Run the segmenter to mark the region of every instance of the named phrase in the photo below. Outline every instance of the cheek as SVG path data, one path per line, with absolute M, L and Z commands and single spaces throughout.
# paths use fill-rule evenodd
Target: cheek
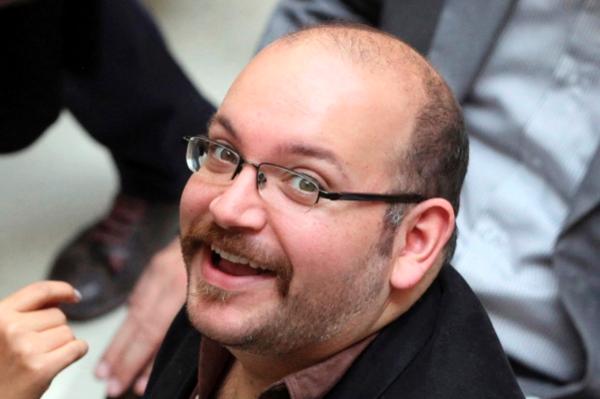
M 210 190 L 205 186 L 194 181 L 193 175 L 188 181 L 182 193 L 180 205 L 180 224 L 182 232 L 186 231 L 190 224 L 200 216 L 206 213 L 211 199 Z
M 286 227 L 286 251 L 294 267 L 294 275 L 296 283 L 303 286 L 312 282 L 318 282 L 324 279 L 334 279 L 361 266 L 379 236 L 379 223 L 359 223 L 356 217 L 339 217 L 333 222 L 327 222 L 316 220 L 304 223 L 288 223 Z

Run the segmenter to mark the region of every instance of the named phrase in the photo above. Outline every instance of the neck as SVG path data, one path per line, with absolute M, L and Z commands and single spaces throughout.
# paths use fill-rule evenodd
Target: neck
M 324 352 L 307 354 L 293 353 L 282 355 L 265 355 L 252 353 L 236 349 L 228 348 L 234 357 L 235 362 L 230 372 L 231 375 L 235 375 L 240 381 L 245 381 L 250 385 L 259 388 L 260 393 L 269 386 L 289 375 L 318 363 L 335 352 L 330 353 Z
M 257 398 L 270 386 L 281 380 L 285 377 L 319 362 L 321 359 L 310 361 L 293 356 L 287 355 L 283 357 L 267 357 L 234 350 L 230 350 L 234 356 L 235 360 L 222 385 L 220 398 Z
M 384 327 L 412 306 L 429 284 L 424 284 L 422 286 L 400 292 L 394 292 L 387 298 L 381 312 L 373 314 L 369 317 L 363 315 L 345 326 L 344 331 L 323 342 L 299 349 L 289 353 L 281 354 L 258 354 L 232 347 L 226 347 L 234 357 L 235 361 L 224 382 L 223 387 L 224 391 L 237 393 L 237 397 L 245 398 L 256 398 L 270 386 L 287 376 L 316 364 L 349 347 Z M 236 397 L 231 394 L 224 397 Z
M 251 370 L 246 369 L 243 364 L 237 360 L 235 360 L 225 379 L 221 388 L 218 397 L 222 399 L 253 398 L 258 398 L 262 392 L 266 390 L 272 383 L 270 378 L 264 378 L 266 376 L 258 375 Z
M 304 348 L 285 354 L 257 354 L 233 348 L 227 348 L 236 359 L 228 375 L 226 382 L 233 386 L 233 381 L 238 387 L 238 392 L 245 391 L 240 397 L 249 398 L 258 397 L 265 389 L 289 375 L 319 363 L 353 345 L 381 328 L 378 322 L 364 326 L 353 326 L 348 330 L 351 334 L 346 333 L 338 334 L 333 338 L 308 348 Z

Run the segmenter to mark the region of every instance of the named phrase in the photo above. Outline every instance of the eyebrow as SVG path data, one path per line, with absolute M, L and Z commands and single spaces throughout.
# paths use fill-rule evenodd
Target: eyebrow
M 333 166 L 347 179 L 347 175 L 337 157 L 329 150 L 301 143 L 286 143 L 279 146 L 278 151 L 296 155 L 301 155 L 325 161 Z
M 301 155 L 325 161 L 335 167 L 342 174 L 345 179 L 347 175 L 341 163 L 332 151 L 322 148 L 302 143 L 285 143 L 277 147 L 277 151 L 284 154 Z M 210 119 L 208 126 L 209 130 L 214 124 L 218 124 L 226 130 L 233 138 L 238 139 L 239 135 L 230 119 L 225 116 L 218 114 L 214 114 Z
M 237 139 L 239 135 L 238 134 L 231 121 L 226 117 L 222 115 L 215 113 L 210 119 L 208 125 L 208 131 L 213 125 L 217 124 L 221 125 L 230 135 Z

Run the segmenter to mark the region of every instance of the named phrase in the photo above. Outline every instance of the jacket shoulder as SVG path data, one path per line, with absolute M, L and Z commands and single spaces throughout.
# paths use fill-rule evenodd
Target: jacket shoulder
M 449 399 L 524 399 L 489 319 L 478 299 L 464 280 L 450 265 L 446 265 L 429 289 L 408 311 L 379 332 L 377 337 L 355 362 L 337 386 L 328 394 L 326 398 L 387 398 L 420 399 L 438 398 Z
M 200 334 L 191 326 L 184 306 L 173 321 L 164 339 L 156 358 L 144 398 L 188 398 L 195 387 L 197 371 L 200 340 Z

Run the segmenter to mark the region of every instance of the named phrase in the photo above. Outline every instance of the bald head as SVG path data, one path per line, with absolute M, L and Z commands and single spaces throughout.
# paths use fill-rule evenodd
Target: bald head
M 411 70 L 417 73 L 421 70 L 429 70 L 435 73 L 424 58 L 413 49 L 397 38 L 382 31 L 364 25 L 340 23 L 310 26 L 283 37 L 275 43 L 291 45 L 296 44 L 317 44 L 329 51 L 337 52 L 345 57 L 354 64 L 362 66 L 373 71 L 379 71 L 387 69 L 396 70 L 403 67 L 407 72 Z
M 404 90 L 410 95 L 413 104 L 419 103 L 424 104 L 427 90 L 423 85 L 430 82 L 439 82 L 440 86 L 445 86 L 443 80 L 424 58 L 408 45 L 391 35 L 364 25 L 336 23 L 332 24 L 312 26 L 286 35 L 271 45 L 273 51 L 285 47 L 301 46 L 319 48 L 329 54 L 334 54 L 340 57 L 343 61 L 361 69 L 374 77 L 387 77 L 392 85 L 391 89 Z
M 312 26 L 290 34 L 273 43 L 271 47 L 286 46 L 319 46 L 377 77 L 387 76 L 390 81 L 387 90 L 397 90 L 400 96 L 408 96 L 415 109 L 408 146 L 404 140 L 393 142 L 398 145 L 394 166 L 397 178 L 396 189 L 400 191 L 414 191 L 429 197 L 443 197 L 452 204 L 454 212 L 458 213 L 460 192 L 468 164 L 468 141 L 464 128 L 461 110 L 450 89 L 438 72 L 416 51 L 394 36 L 364 25 L 336 23 L 332 24 Z M 452 256 L 456 243 L 456 231 L 447 245 L 447 259 Z M 399 220 L 393 209 L 390 209 L 388 221 Z M 401 212 L 403 207 L 399 206 L 395 210 Z M 398 132 L 403 131 L 399 125 Z
M 461 112 L 446 83 L 421 55 L 397 38 L 365 26 L 336 24 L 315 26 L 287 35 L 263 49 L 236 79 L 224 101 L 219 113 L 233 115 L 244 121 L 256 139 L 266 132 L 277 134 L 284 132 L 287 139 L 311 140 L 342 154 L 360 154 L 349 162 L 355 169 L 346 175 L 354 177 L 339 186 L 344 189 L 359 187 L 361 191 L 382 192 L 415 192 L 427 197 L 441 197 L 451 202 L 455 215 L 458 211 L 459 195 L 467 166 L 468 144 L 463 128 Z M 405 206 L 390 206 L 384 223 L 392 233 L 400 223 Z M 446 249 L 447 258 L 452 255 L 455 239 L 454 235 Z M 385 174 L 385 185 L 376 178 L 374 173 Z

